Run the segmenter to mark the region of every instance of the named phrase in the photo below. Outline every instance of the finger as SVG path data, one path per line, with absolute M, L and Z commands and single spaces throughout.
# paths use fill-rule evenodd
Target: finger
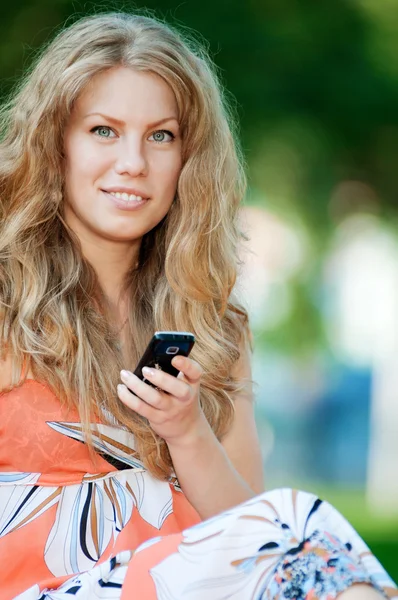
M 162 397 L 160 390 L 157 390 L 140 379 L 132 373 L 123 369 L 120 373 L 122 381 L 129 390 L 147 404 L 159 410 L 164 408 L 164 397 Z
M 169 374 L 161 370 L 145 367 L 142 370 L 144 377 L 150 381 L 154 385 L 170 395 L 182 400 L 188 400 L 192 393 L 192 388 L 188 383 Z
M 151 406 L 132 393 L 124 384 L 118 384 L 117 389 L 117 393 L 120 400 L 129 408 L 139 414 L 150 422 L 155 422 L 159 412 L 157 409 Z
M 172 365 L 181 371 L 188 382 L 194 384 L 199 382 L 203 373 L 202 367 L 195 361 L 187 357 L 179 355 L 172 358 Z

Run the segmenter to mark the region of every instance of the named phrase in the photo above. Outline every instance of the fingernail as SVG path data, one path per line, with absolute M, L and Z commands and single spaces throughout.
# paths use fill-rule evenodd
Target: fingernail
M 142 374 L 143 372 L 144 376 L 148 376 L 150 377 L 154 375 L 154 369 L 153 369 L 149 367 L 143 367 L 142 370 Z
M 132 373 L 126 370 L 121 370 L 120 374 L 122 378 L 127 378 L 132 375 Z

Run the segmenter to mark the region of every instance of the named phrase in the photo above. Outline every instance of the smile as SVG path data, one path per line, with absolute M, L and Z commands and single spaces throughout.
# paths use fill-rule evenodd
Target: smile
M 110 194 L 114 197 L 118 199 L 120 199 L 127 202 L 141 202 L 147 199 L 140 196 L 138 196 L 134 194 L 129 194 L 125 192 L 107 192 Z
M 126 192 L 121 192 L 109 191 L 101 190 L 105 195 L 118 210 L 130 212 L 138 211 L 145 207 L 150 200 L 151 199 L 134 194 L 130 194 Z

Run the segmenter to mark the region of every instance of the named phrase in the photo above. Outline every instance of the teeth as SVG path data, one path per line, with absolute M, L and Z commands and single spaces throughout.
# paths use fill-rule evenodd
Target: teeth
M 122 193 L 118 192 L 108 192 L 112 195 L 118 199 L 122 199 L 123 201 L 130 202 L 139 202 L 143 200 L 142 196 L 137 196 L 133 194 L 129 194 L 125 192 Z

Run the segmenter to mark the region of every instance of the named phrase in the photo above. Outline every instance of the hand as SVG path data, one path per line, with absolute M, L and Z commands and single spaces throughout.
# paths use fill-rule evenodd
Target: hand
M 172 361 L 172 365 L 180 371 L 178 378 L 160 370 L 143 367 L 143 376 L 155 385 L 157 389 L 149 385 L 130 372 L 121 370 L 121 377 L 123 384 L 118 384 L 118 396 L 124 404 L 148 420 L 153 430 L 168 443 L 178 443 L 192 436 L 204 425 L 209 426 L 200 406 L 200 381 L 203 371 L 199 364 L 191 359 L 181 356 L 175 356 Z

